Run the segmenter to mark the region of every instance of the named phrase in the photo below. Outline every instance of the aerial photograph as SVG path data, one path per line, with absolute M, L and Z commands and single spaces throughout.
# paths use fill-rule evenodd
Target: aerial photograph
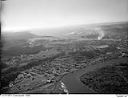
M 128 94 L 128 0 L 3 0 L 0 1 L 1 15 L 1 54 L 1 80 L 0 84 L 1 88 L 1 94 Z

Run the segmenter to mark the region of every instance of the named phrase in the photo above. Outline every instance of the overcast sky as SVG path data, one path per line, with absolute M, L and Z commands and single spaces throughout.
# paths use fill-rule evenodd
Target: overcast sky
M 30 29 L 39 28 L 49 28 L 65 26 L 71 25 L 82 24 L 96 23 L 105 22 L 111 22 L 116 21 L 114 22 L 123 21 L 128 21 L 128 0 L 7 0 L 3 2 L 2 21 L 2 30 L 5 31 L 17 31 Z

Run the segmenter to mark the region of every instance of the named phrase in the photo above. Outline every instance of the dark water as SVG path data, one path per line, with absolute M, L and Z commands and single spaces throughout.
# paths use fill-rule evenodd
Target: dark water
M 96 92 L 92 90 L 85 85 L 80 81 L 80 76 L 81 76 L 86 73 L 99 69 L 103 67 L 117 65 L 121 63 L 119 62 L 127 62 L 127 57 L 126 59 L 122 58 L 123 59 L 118 59 L 120 60 L 116 59 L 110 60 L 103 63 L 102 62 L 97 64 L 92 64 L 88 66 L 87 67 L 80 70 L 75 71 L 72 73 L 70 73 L 66 75 L 62 78 L 62 81 L 65 85 L 69 93 L 82 93 L 80 94 L 85 93 L 83 94 L 90 93 L 96 93 Z
M 94 91 L 90 89 L 86 86 L 80 81 L 80 75 L 85 72 L 81 70 L 82 71 L 76 71 L 72 73 L 70 73 L 64 76 L 62 80 L 62 81 L 65 85 L 69 93 L 80 94 L 92 93 L 96 93 Z
M 65 85 L 69 92 L 70 93 L 78 93 L 80 94 L 85 93 L 83 94 L 90 93 L 96 93 L 96 92 L 89 88 L 80 81 L 80 76 L 82 76 L 84 74 L 97 69 L 97 68 L 101 68 L 105 66 L 105 64 L 103 65 L 102 63 L 97 65 L 96 64 L 89 66 L 80 70 L 75 71 L 64 76 L 62 80 L 62 81 Z

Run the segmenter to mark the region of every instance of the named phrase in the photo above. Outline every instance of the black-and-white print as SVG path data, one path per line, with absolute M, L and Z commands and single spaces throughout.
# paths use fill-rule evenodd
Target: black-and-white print
M 4 94 L 128 94 L 128 0 L 1 0 L 1 41 L 2 45 L 1 50 L 1 93 Z

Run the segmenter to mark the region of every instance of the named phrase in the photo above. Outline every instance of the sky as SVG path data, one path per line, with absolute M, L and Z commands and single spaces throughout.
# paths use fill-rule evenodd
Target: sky
M 2 19 L 1 17 L 2 23 L 2 31 L 19 31 L 23 30 L 36 29 L 40 28 L 43 29 L 50 28 L 54 28 L 58 27 L 74 25 L 85 24 L 99 23 L 108 22 L 113 22 L 128 21 L 128 0 L 7 0 L 2 2 L 3 9 L 2 10 Z

